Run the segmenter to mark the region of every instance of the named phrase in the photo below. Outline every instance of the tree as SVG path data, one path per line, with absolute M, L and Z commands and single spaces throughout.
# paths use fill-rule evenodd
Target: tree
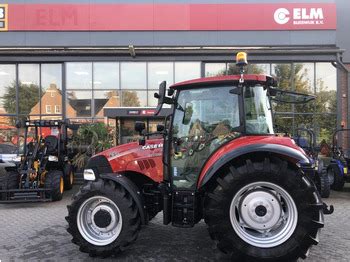
M 122 105 L 126 107 L 138 107 L 140 106 L 140 102 L 138 96 L 137 97 L 137 92 L 133 91 L 123 91 L 122 96 Z
M 16 101 L 16 84 L 14 81 L 10 86 L 6 87 L 6 93 L 2 97 L 3 101 L 3 105 L 7 113 L 14 114 L 16 113 L 16 108 L 17 102 L 18 104 L 20 114 L 28 115 L 33 107 L 39 102 L 39 86 L 35 84 L 27 84 L 19 83 L 18 102 Z

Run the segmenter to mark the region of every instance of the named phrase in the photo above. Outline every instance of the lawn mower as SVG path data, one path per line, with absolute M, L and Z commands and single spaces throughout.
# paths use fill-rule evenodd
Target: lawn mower
M 339 129 L 334 132 L 333 136 L 332 157 L 331 161 L 327 169 L 328 176 L 330 181 L 331 187 L 334 190 L 339 191 L 343 189 L 345 182 L 350 182 L 350 176 L 348 172 L 348 169 L 350 162 L 349 152 L 345 151 L 340 145 L 339 147 L 339 143 L 338 134 L 345 134 L 350 132 L 350 129 Z
M 295 128 L 295 134 L 293 138 L 297 145 L 302 148 L 305 152 L 310 158 L 312 162 L 314 168 L 314 172 L 309 173 L 310 177 L 314 182 L 322 198 L 328 198 L 330 194 L 330 183 L 329 178 L 327 172 L 327 167 L 324 166 L 324 162 L 319 157 L 319 152 L 316 147 L 316 137 L 313 131 L 309 129 L 303 128 Z M 304 133 L 305 135 L 301 135 Z
M 17 161 L 11 161 L 17 164 L 7 166 L 5 174 L 0 175 L 0 202 L 19 202 L 56 201 L 61 199 L 64 191 L 72 188 L 74 181 L 74 172 L 73 167 L 70 163 L 68 155 L 67 142 L 67 131 L 68 125 L 65 121 L 55 120 L 34 120 L 30 121 L 18 121 L 15 126 L 20 129 L 24 128 L 24 132 L 23 145 L 19 145 L 23 152 L 15 157 Z M 31 138 L 27 137 L 29 133 L 35 135 Z
M 90 158 L 84 170 L 85 183 L 68 206 L 67 230 L 72 236 L 72 242 L 79 246 L 79 250 L 93 256 L 115 256 L 135 242 L 142 225 L 146 225 L 158 212 L 162 211 L 164 224 L 184 228 L 194 227 L 202 218 L 207 225 L 210 237 L 215 241 L 218 249 L 236 261 L 291 261 L 306 257 L 311 246 L 318 243 L 320 230 L 324 225 L 324 214 L 331 212 L 323 202 L 314 184 L 307 173 L 314 170 L 309 156 L 288 137 L 279 137 L 274 134 L 270 96 L 283 98 L 283 91 L 276 88 L 276 81 L 270 76 L 244 74 L 244 68 L 247 64 L 246 53 L 238 53 L 236 58 L 241 74 L 197 79 L 174 84 L 166 91 L 166 83 L 162 82 L 155 96 L 158 100 L 157 115 L 164 104 L 171 104 L 172 112 L 166 119 L 164 126 L 158 126 L 156 134 L 162 134 L 163 139 L 144 139 L 153 134 L 146 133 L 144 123 L 136 123 L 135 129 L 144 137 L 138 141 L 110 148 Z M 284 93 L 290 100 L 308 100 L 307 96 L 295 93 Z M 167 239 L 171 246 L 171 234 Z

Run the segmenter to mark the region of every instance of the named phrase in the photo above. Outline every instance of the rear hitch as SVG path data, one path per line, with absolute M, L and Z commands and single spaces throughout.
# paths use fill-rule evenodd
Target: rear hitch
M 326 215 L 332 214 L 334 211 L 334 207 L 335 206 L 331 205 L 328 207 L 329 206 L 325 203 L 323 203 L 323 213 Z

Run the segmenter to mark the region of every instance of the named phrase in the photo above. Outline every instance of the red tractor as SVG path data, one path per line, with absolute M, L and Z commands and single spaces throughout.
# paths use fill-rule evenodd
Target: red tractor
M 306 257 L 311 246 L 317 244 L 319 232 L 324 225 L 324 213 L 330 213 L 307 174 L 314 170 L 307 155 L 289 137 L 279 137 L 274 134 L 270 101 L 271 96 L 281 99 L 283 92 L 272 87 L 278 83 L 267 75 L 244 75 L 244 67 L 247 63 L 245 53 L 238 53 L 237 63 L 241 70 L 241 75 L 204 78 L 171 85 L 166 95 L 166 82 L 160 84 L 159 93 L 154 95 L 159 99 L 158 113 L 164 103 L 172 105 L 172 114 L 167 117 L 164 126 L 159 126 L 157 133 L 163 135 L 165 139 L 150 139 L 114 147 L 91 158 L 84 172 L 85 183 L 74 197 L 72 204 L 68 206 L 68 231 L 73 237 L 72 242 L 78 245 L 81 251 L 94 256 L 104 256 L 115 255 L 135 241 L 141 228 L 159 212 L 163 210 L 163 223 L 179 227 L 192 227 L 203 218 L 208 227 L 209 233 L 219 249 L 234 259 L 255 260 L 290 260 Z M 139 123 L 134 127 L 146 137 L 153 135 L 145 133 L 143 124 Z M 306 99 L 299 94 L 287 92 L 288 99 Z

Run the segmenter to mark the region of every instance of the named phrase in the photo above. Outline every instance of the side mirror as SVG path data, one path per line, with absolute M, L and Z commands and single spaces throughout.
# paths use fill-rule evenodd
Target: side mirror
M 183 123 L 184 125 L 188 125 L 190 123 L 193 113 L 193 104 L 191 103 L 187 103 L 186 102 L 184 115 L 183 119 Z
M 161 124 L 157 124 L 157 132 L 161 132 L 164 131 L 165 127 L 165 126 Z
M 157 106 L 155 115 L 158 115 L 162 108 L 162 106 L 164 103 L 166 91 L 166 81 L 164 81 L 159 85 L 159 89 L 158 93 L 154 93 L 154 97 L 158 99 L 158 104 Z
M 134 128 L 136 132 L 137 131 L 141 136 L 143 132 L 146 128 L 145 123 L 140 121 L 136 121 L 135 124 Z

